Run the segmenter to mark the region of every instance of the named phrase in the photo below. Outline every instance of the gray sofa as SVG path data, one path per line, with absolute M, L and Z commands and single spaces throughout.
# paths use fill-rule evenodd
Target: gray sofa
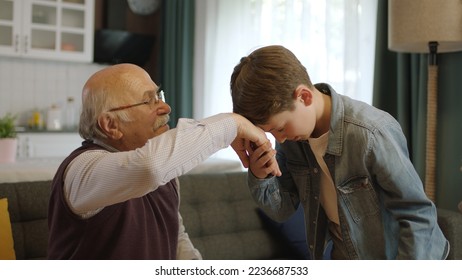
M 297 259 L 301 257 L 288 244 L 286 240 L 269 227 L 260 214 L 248 191 L 245 172 L 232 172 L 234 173 L 191 174 L 180 177 L 181 193 L 181 211 L 187 231 L 193 243 L 201 252 L 205 259 L 242 259 Z M 0 184 L 0 197 L 7 197 L 9 201 L 9 210 L 17 259 L 46 259 L 47 235 L 47 213 L 48 199 L 51 181 L 38 181 L 36 182 L 4 183 Z M 445 234 L 451 243 L 450 259 L 462 259 L 462 214 L 450 210 L 438 209 L 439 222 Z

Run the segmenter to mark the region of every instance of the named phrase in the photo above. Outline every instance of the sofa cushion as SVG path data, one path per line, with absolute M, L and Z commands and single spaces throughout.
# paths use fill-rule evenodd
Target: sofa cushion
M 191 174 L 179 177 L 181 189 L 180 211 L 183 218 L 185 227 L 194 245 L 201 253 L 204 259 L 257 259 L 292 258 L 291 253 L 284 245 L 282 241 L 275 238 L 272 234 L 265 230 L 262 222 L 255 210 L 256 206 L 247 187 L 247 172 L 237 172 L 236 173 L 204 174 Z
M 462 260 L 462 240 L 461 236 L 462 228 L 462 214 L 458 212 L 441 208 L 437 208 L 438 218 L 438 223 L 443 233 L 450 243 L 450 249 L 448 259 L 453 260 Z
M 8 209 L 8 198 L 1 198 L 0 201 L 0 260 L 12 260 L 16 259 L 13 240 L 11 225 L 10 220 Z
M 48 236 L 47 213 L 50 190 L 51 190 L 51 181 L 36 181 L 32 182 L 4 183 L 0 185 L 0 197 L 8 197 L 9 211 L 11 222 L 15 251 L 17 259 L 45 259 L 46 255 Z

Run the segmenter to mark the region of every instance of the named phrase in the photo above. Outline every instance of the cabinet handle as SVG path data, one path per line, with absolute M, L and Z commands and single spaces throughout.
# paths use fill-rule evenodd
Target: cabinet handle
M 30 141 L 31 143 L 29 136 L 27 139 L 26 137 L 25 146 L 25 154 L 27 158 L 30 158 L 32 153 L 31 152 L 31 145 Z
M 14 48 L 16 53 L 19 52 L 19 42 L 20 44 L 19 39 L 19 35 L 17 34 L 15 35 Z
M 27 53 L 28 49 L 28 36 L 25 36 L 24 39 L 24 53 Z

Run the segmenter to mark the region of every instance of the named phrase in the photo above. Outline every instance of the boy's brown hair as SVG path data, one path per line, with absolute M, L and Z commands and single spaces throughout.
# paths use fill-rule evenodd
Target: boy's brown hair
M 230 85 L 233 104 L 233 112 L 240 114 L 248 119 L 253 123 L 257 125 L 262 125 L 267 123 L 272 116 L 278 113 L 294 109 L 294 98 L 293 94 L 295 90 L 299 85 L 303 84 L 310 88 L 314 87 L 313 86 L 306 69 L 292 52 L 282 46 L 275 45 L 259 48 L 246 57 L 241 58 L 239 64 L 235 66 L 231 79 Z

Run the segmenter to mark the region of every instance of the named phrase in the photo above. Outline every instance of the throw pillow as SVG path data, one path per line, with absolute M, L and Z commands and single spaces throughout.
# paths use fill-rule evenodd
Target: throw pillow
M 311 259 L 307 245 L 306 239 L 305 226 L 304 214 L 303 207 L 299 206 L 297 210 L 289 219 L 284 222 L 280 223 L 273 220 L 264 213 L 261 209 L 257 209 L 260 217 L 266 226 L 279 238 L 283 238 L 290 248 L 292 248 L 296 255 L 298 255 L 300 259 Z
M 10 220 L 8 209 L 8 203 L 7 198 L 1 198 L 0 201 L 0 260 L 12 260 L 16 259 L 14 248 L 14 245 Z
M 303 207 L 300 204 L 296 211 L 289 219 L 284 222 L 280 223 L 273 220 L 264 213 L 261 209 L 257 209 L 259 215 L 264 223 L 271 231 L 275 233 L 278 238 L 283 238 L 289 247 L 293 249 L 296 254 L 302 259 L 311 259 L 306 241 L 305 222 Z M 324 253 L 323 259 L 331 259 L 332 241 L 328 240 Z

